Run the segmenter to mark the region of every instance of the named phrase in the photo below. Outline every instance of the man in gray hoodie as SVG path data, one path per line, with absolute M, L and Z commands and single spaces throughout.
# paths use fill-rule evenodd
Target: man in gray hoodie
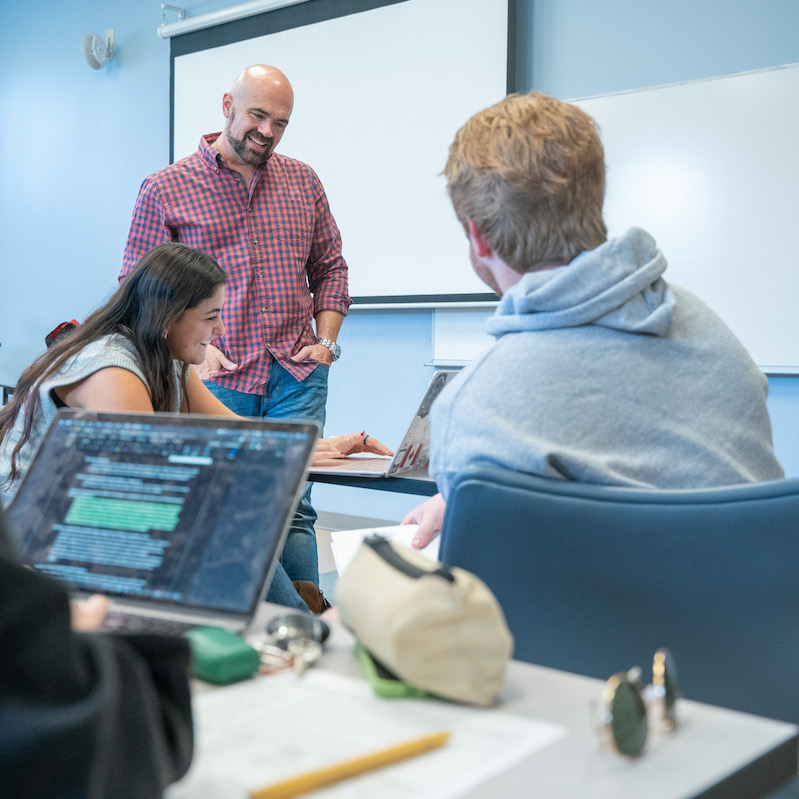
M 441 493 L 410 513 L 403 522 L 421 524 L 413 545 L 422 546 L 440 530 L 451 479 L 470 465 L 497 466 L 552 478 L 602 484 L 667 489 L 717 486 L 783 477 L 783 471 L 774 454 L 766 401 L 767 381 L 736 337 L 718 317 L 694 295 L 662 279 L 667 263 L 651 235 L 637 227 L 610 241 L 601 215 L 605 189 L 604 152 L 594 121 L 579 108 L 537 92 L 510 96 L 473 116 L 456 135 L 445 170 L 450 198 L 468 236 L 473 269 L 502 299 L 486 327 L 497 343 L 446 386 L 431 410 L 431 471 Z

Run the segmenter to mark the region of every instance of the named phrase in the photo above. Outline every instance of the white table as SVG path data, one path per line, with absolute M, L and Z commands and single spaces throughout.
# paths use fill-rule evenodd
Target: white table
M 701 796 L 745 798 L 765 795 L 797 774 L 797 726 L 684 700 L 679 705 L 680 728 L 671 735 L 651 735 L 644 756 L 634 760 L 622 758 L 603 747 L 593 723 L 604 683 L 598 680 L 514 661 L 510 664 L 497 709 L 505 713 L 554 723 L 566 727 L 567 734 L 499 775 L 461 794 L 465 797 L 562 797 L 572 799 L 680 799 Z M 362 672 L 354 654 L 352 636 L 340 623 L 332 622 L 333 631 L 321 661 L 312 668 L 362 678 Z M 265 604 L 255 629 L 262 629 L 267 619 L 286 609 Z

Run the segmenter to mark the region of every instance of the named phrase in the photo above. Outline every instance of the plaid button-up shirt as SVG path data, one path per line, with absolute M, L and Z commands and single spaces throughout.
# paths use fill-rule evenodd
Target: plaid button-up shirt
M 235 372 L 214 378 L 222 386 L 249 393 L 260 393 L 267 384 L 273 359 L 301 381 L 315 369 L 314 363 L 294 363 L 289 356 L 316 340 L 311 324 L 312 316 L 327 309 L 346 314 L 351 301 L 347 289 L 347 265 L 341 254 L 341 237 L 316 172 L 302 162 L 274 153 L 264 166 L 257 167 L 249 189 L 240 174 L 228 167 L 223 157 L 211 147 L 219 134 L 204 135 L 196 152 L 146 178 L 140 189 L 125 250 L 120 281 L 147 251 L 163 242 L 178 241 L 209 254 L 227 272 L 226 299 L 222 315 L 226 334 L 212 342 L 239 366 Z

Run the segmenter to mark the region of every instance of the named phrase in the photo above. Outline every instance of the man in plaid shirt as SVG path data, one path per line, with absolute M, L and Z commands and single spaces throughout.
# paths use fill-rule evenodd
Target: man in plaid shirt
M 138 195 L 119 279 L 129 273 L 144 254 L 159 243 L 176 240 L 210 254 L 227 273 L 226 304 L 221 314 L 226 332 L 207 347 L 206 362 L 196 370 L 211 391 L 233 411 L 244 416 L 311 418 L 324 424 L 328 369 L 340 352 L 335 340 L 350 303 L 347 287 L 347 265 L 341 254 L 341 238 L 317 174 L 306 164 L 273 152 L 288 124 L 293 106 L 293 89 L 285 76 L 274 67 L 259 65 L 246 68 L 223 97 L 224 131 L 202 136 L 197 152 L 145 178 Z M 290 578 L 319 584 L 313 509 L 309 501 L 310 487 L 299 507 L 281 559 Z M 295 606 L 297 597 L 271 595 L 270 599 Z

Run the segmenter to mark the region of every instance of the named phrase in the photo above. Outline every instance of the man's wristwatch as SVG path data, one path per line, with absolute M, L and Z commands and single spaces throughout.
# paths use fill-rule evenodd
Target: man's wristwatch
M 317 343 L 322 345 L 330 351 L 332 357 L 332 361 L 334 362 L 339 359 L 341 351 L 340 346 L 334 341 L 323 337 L 317 338 Z

